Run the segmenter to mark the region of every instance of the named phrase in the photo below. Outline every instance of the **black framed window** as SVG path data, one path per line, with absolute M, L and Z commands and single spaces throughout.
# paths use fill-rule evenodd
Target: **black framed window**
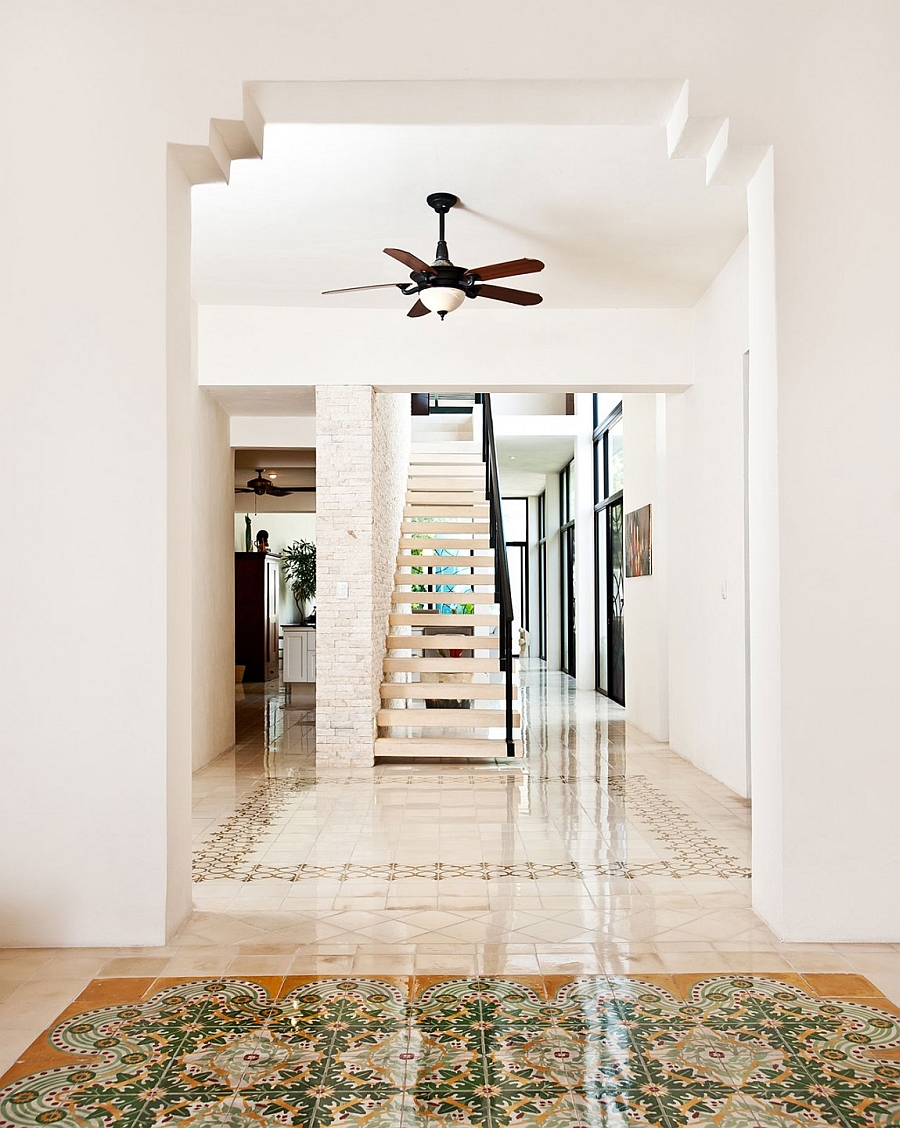
M 476 401 L 474 393 L 437 393 L 431 392 L 428 400 L 429 414 L 471 414 Z
M 529 579 L 528 556 L 528 499 L 524 497 L 503 497 L 501 501 L 503 517 L 503 525 L 514 610 L 514 629 L 522 628 L 529 629 Z

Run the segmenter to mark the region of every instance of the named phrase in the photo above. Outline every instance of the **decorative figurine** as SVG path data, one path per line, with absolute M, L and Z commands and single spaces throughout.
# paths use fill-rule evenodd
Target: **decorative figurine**
M 262 553 L 269 553 L 269 548 L 268 539 L 269 533 L 265 530 L 259 530 L 256 536 L 256 551 Z

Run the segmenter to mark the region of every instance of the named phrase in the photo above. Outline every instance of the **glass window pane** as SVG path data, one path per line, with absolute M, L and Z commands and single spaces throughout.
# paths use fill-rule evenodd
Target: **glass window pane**
M 504 537 L 507 542 L 514 541 L 526 542 L 527 538 L 527 498 L 502 498 L 502 508 Z
M 603 458 L 604 440 L 602 436 L 593 442 L 593 463 L 594 485 L 594 500 L 595 504 L 604 498 L 605 494 L 603 472 Z
M 608 472 L 609 483 L 608 496 L 623 489 L 624 484 L 624 454 L 623 431 L 623 421 L 621 417 L 608 431 Z
M 525 549 L 521 546 L 507 547 L 507 555 L 514 615 L 513 624 L 513 645 L 514 651 L 518 645 L 518 630 L 525 626 Z

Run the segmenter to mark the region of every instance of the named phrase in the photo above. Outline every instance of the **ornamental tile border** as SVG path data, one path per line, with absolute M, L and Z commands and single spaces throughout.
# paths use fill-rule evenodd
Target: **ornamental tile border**
M 215 828 L 200 842 L 194 854 L 193 877 L 194 882 L 231 879 L 245 882 L 272 879 L 294 882 L 315 879 L 350 880 L 354 878 L 374 878 L 390 881 L 412 878 L 432 880 L 475 878 L 485 880 L 570 878 L 574 879 L 709 876 L 729 879 L 751 877 L 749 867 L 643 776 L 587 777 L 545 776 L 533 778 L 535 782 L 573 783 L 589 782 L 601 785 L 626 806 L 629 818 L 640 824 L 648 837 L 655 839 L 668 856 L 656 860 L 629 863 L 625 858 L 594 864 L 573 861 L 457 864 L 432 861 L 416 865 L 391 864 L 271 865 L 248 860 L 291 797 L 320 783 L 338 784 L 356 781 L 353 775 L 311 773 L 264 780 L 238 807 L 236 811 Z M 499 776 L 426 775 L 411 777 L 376 776 L 373 783 L 483 783 Z

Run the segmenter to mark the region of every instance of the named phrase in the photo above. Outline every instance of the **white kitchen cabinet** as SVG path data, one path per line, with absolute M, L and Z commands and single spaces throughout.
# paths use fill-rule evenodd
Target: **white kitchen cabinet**
M 283 682 L 288 685 L 299 682 L 316 682 L 316 633 L 314 627 L 284 626 L 283 631 L 284 646 L 283 653 Z

